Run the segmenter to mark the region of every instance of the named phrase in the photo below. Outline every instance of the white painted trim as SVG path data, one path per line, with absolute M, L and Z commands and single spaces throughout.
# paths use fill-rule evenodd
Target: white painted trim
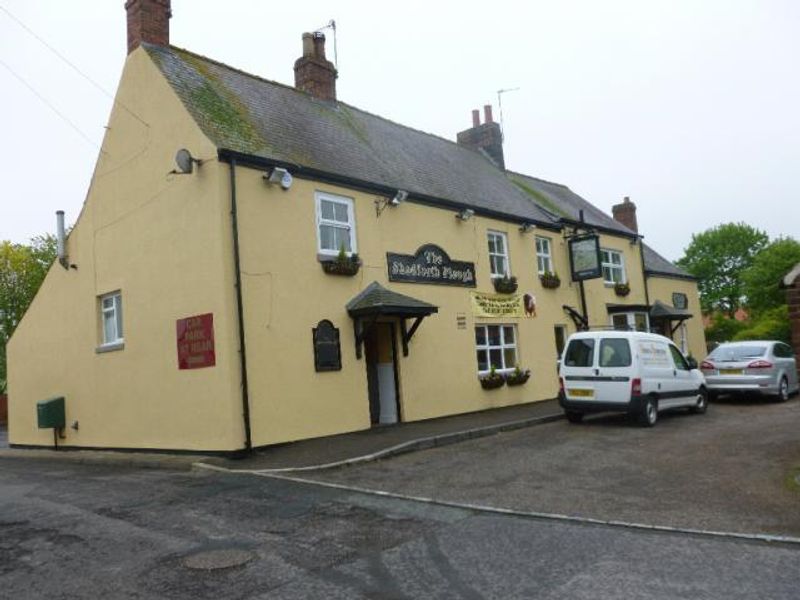
M 347 208 L 348 221 L 347 225 L 350 239 L 351 251 L 346 254 L 350 255 L 358 252 L 357 246 L 356 223 L 354 205 L 354 200 L 351 198 L 321 191 L 315 191 L 315 215 L 317 247 L 318 253 L 328 256 L 337 256 L 339 252 L 338 248 L 337 250 L 322 249 L 321 244 L 320 226 L 324 224 L 321 215 L 321 201 L 324 200 L 340 204 L 344 204 Z M 341 227 L 341 224 L 335 224 L 331 223 L 331 226 L 337 226 Z

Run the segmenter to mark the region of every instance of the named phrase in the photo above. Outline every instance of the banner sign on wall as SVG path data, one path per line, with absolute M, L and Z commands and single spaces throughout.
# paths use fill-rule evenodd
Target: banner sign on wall
M 579 281 L 602 277 L 602 270 L 600 254 L 599 237 L 593 234 L 573 238 L 569 240 L 569 251 L 572 275 L 572 281 Z
M 388 277 L 390 281 L 416 283 L 424 283 L 471 287 L 476 287 L 476 280 L 474 263 L 470 262 L 451 260 L 446 252 L 436 244 L 425 244 L 418 249 L 414 255 L 407 255 L 387 252 Z
M 495 318 L 520 318 L 524 316 L 524 312 L 523 299 L 521 295 L 493 294 L 478 292 L 470 292 L 472 310 L 474 317 Z
M 209 313 L 177 320 L 176 324 L 178 364 L 180 370 L 201 368 L 215 366 L 215 347 L 213 321 L 213 314 Z

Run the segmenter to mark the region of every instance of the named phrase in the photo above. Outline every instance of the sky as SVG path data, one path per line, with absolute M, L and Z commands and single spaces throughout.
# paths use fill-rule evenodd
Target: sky
M 491 103 L 498 119 L 498 89 L 520 88 L 501 96 L 507 168 L 563 184 L 607 212 L 626 195 L 637 205 L 639 227 L 647 242 L 670 260 L 679 259 L 694 234 L 726 222 L 745 222 L 773 236 L 800 236 L 800 3 L 789 0 L 644 0 L 485 2 L 458 1 L 383 3 L 307 0 L 296 4 L 245 0 L 172 0 L 171 43 L 266 78 L 293 85 L 293 61 L 301 55 L 301 34 L 337 22 L 338 99 L 403 124 L 453 140 L 457 132 L 471 126 L 471 110 Z M 2 108 L 0 238 L 20 242 L 55 229 L 55 210 L 65 210 L 68 224 L 76 220 L 85 199 L 126 54 L 125 0 L 0 0 L 0 101 Z M 328 28 L 328 57 L 334 55 Z

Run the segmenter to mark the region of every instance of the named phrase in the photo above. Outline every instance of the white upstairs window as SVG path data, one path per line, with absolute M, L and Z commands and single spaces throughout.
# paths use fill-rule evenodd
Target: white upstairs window
M 618 251 L 607 249 L 601 249 L 600 253 L 604 282 L 608 284 L 626 283 L 626 278 L 623 255 Z
M 355 230 L 354 208 L 352 199 L 325 193 L 319 192 L 316 195 L 316 210 L 318 249 L 319 253 L 329 255 L 338 255 L 342 248 L 347 255 L 357 252 Z
M 540 237 L 536 236 L 535 241 L 536 246 L 537 266 L 538 274 L 541 275 L 554 272 L 552 264 L 551 245 L 549 238 Z
M 492 278 L 501 277 L 510 275 L 508 253 L 507 234 L 500 232 L 489 231 L 487 235 L 490 266 L 490 273 Z

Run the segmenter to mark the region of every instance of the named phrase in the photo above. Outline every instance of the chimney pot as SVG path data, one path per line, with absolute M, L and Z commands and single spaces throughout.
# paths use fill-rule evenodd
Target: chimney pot
M 474 109 L 473 111 L 472 109 L 472 117 L 473 127 L 478 127 L 480 124 L 480 113 L 478 109 Z
M 333 64 L 325 58 L 325 36 L 320 32 L 304 33 L 302 37 L 303 43 L 303 56 L 296 61 L 294 67 L 296 88 L 322 100 L 336 100 L 336 80 L 338 74 Z
M 638 224 L 636 214 L 636 206 L 627 195 L 624 199 L 622 203 L 612 206 L 612 214 L 614 219 L 636 233 L 638 233 Z
M 169 20 L 172 16 L 171 7 L 171 0 L 128 0 L 125 4 L 127 16 L 127 28 L 128 50 L 129 54 L 143 43 L 147 43 L 164 46 L 169 45 Z
M 472 128 L 457 133 L 457 143 L 465 147 L 482 152 L 500 169 L 505 169 L 502 141 L 502 135 L 499 125 L 493 121 L 491 105 L 484 105 L 484 111 L 486 119 L 484 123 L 480 124 L 480 113 L 477 109 L 472 111 Z

